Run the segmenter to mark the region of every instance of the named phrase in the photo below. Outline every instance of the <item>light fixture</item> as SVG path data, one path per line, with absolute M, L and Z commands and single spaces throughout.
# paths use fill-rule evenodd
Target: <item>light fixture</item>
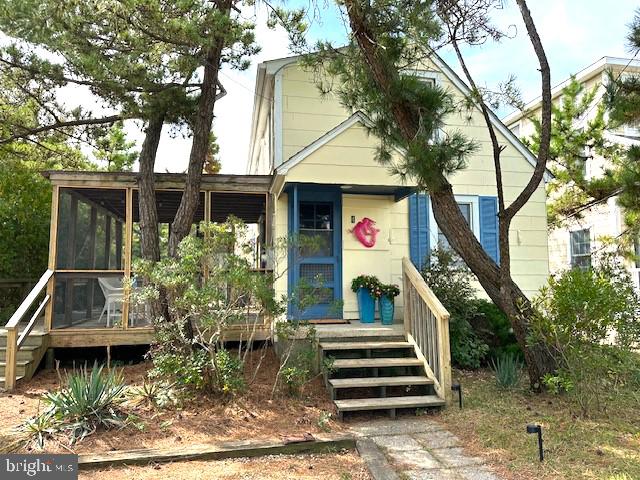
M 351 185 L 341 185 L 341 189 L 344 190 L 349 190 L 353 188 L 353 186 Z
M 543 442 L 542 433 L 542 429 L 541 425 L 528 424 L 525 431 L 529 434 L 537 434 L 538 438 L 539 456 L 541 463 L 544 459 Z
M 452 384 L 451 389 L 453 391 L 458 391 L 459 407 L 461 410 L 463 406 L 463 393 L 461 384 L 458 382 Z

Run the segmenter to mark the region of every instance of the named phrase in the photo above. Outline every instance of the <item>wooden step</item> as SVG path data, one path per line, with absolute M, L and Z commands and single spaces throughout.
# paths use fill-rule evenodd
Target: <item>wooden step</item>
M 5 377 L 1 376 L 0 377 L 0 390 L 4 389 L 5 383 Z M 17 375 L 19 376 L 16 376 L 16 381 L 21 380 L 25 377 L 21 375 Z
M 412 348 L 412 344 L 408 342 L 395 341 L 385 342 L 378 342 L 373 341 L 369 342 L 321 342 L 319 347 L 326 351 L 344 350 L 391 349 L 405 349 Z
M 426 395 L 422 396 L 407 396 L 397 397 L 375 398 L 336 400 L 335 404 L 339 412 L 350 411 L 377 410 L 411 408 L 436 407 L 445 405 L 445 401 L 435 395 Z
M 26 369 L 32 361 L 30 360 L 20 360 L 16 361 L 16 371 L 17 375 L 21 375 L 24 376 L 25 374 Z M 0 362 L 0 376 L 4 376 L 5 372 L 6 362 Z
M 32 360 L 34 356 L 37 352 L 36 351 L 41 348 L 40 346 L 30 345 L 24 345 L 20 347 L 17 353 L 17 360 Z M 6 362 L 6 347 L 0 347 L 0 362 Z
M 394 367 L 417 366 L 423 365 L 422 361 L 416 358 L 366 358 L 362 359 L 337 359 L 332 362 L 332 367 L 336 369 L 357 368 L 379 368 Z
M 333 379 L 329 380 L 329 384 L 335 388 L 357 388 L 380 387 L 387 387 L 411 385 L 430 385 L 434 383 L 433 380 L 425 376 L 397 376 L 395 377 L 379 377 L 357 378 Z

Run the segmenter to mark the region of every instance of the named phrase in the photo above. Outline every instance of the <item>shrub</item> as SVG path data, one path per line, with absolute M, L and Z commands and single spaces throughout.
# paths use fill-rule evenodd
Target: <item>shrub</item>
M 126 388 L 122 374 L 114 370 L 104 372 L 103 367 L 95 364 L 90 371 L 86 366 L 67 375 L 65 379 L 65 387 L 55 392 L 48 392 L 43 395 L 43 402 L 47 407 L 43 413 L 25 422 L 20 430 L 29 434 L 36 439 L 38 444 L 43 445 L 45 437 L 54 433 L 68 433 L 70 443 L 74 444 L 96 431 L 98 427 L 109 428 L 126 426 L 129 420 L 127 416 L 120 408 Z
M 515 354 L 503 354 L 496 358 L 492 359 L 490 363 L 496 377 L 496 381 L 499 387 L 507 389 L 516 386 L 519 382 L 521 375 L 523 364 Z
M 605 255 L 595 268 L 587 269 L 572 269 L 550 279 L 547 286 L 542 288 L 535 304 L 539 312 L 533 324 L 535 335 L 542 339 L 558 360 L 559 366 L 557 373 L 545 376 L 544 383 L 551 391 L 568 393 L 579 405 L 583 415 L 587 415 L 594 409 L 601 411 L 606 409 L 609 398 L 626 392 L 640 384 L 640 359 L 635 349 L 640 342 L 640 300 L 626 271 L 618 261 Z
M 511 354 L 516 355 L 519 359 L 523 359 L 523 354 L 518 344 L 511 324 L 508 318 L 493 302 L 483 299 L 478 299 L 475 304 L 476 310 L 476 314 L 471 321 L 472 326 L 477 335 L 488 345 L 489 349 L 488 356 L 494 359 L 506 354 Z
M 450 332 L 452 361 L 459 367 L 475 369 L 479 368 L 489 349 L 486 343 L 480 339 L 471 326 L 470 320 L 476 315 L 477 311 L 475 290 L 471 285 L 472 274 L 466 266 L 454 257 L 454 253 L 447 249 L 440 248 L 432 250 L 431 262 L 423 268 L 422 275 L 428 285 L 450 313 Z

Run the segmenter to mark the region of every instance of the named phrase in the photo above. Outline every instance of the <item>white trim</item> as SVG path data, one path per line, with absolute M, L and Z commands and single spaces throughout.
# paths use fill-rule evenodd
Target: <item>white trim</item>
M 454 195 L 456 202 L 458 203 L 471 205 L 471 228 L 476 238 L 480 241 L 480 224 L 479 201 L 479 196 L 473 195 Z M 429 200 L 429 244 L 431 249 L 435 248 L 438 244 L 438 239 L 439 227 L 435 219 L 432 208 L 432 202 Z M 431 227 L 435 225 L 435 229 Z
M 373 125 L 372 121 L 361 112 L 357 111 L 350 117 L 308 145 L 291 157 L 281 165 L 275 168 L 278 175 L 286 175 L 290 169 L 299 163 L 326 144 L 354 125 L 360 123 L 364 126 L 371 128 Z
M 283 131 L 282 127 L 283 123 L 283 95 L 282 78 L 283 70 L 279 69 L 275 74 L 274 83 L 274 137 L 274 152 L 273 165 L 275 169 L 284 162 L 283 153 Z

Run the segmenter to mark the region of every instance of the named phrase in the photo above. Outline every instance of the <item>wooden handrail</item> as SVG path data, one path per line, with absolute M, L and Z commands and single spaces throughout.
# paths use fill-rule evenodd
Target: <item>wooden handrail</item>
M 29 309 L 38 297 L 43 291 L 54 274 L 53 270 L 47 270 L 42 276 L 12 316 L 4 327 L 7 331 L 6 342 L 5 371 L 5 389 L 9 391 L 15 389 L 16 379 L 17 353 L 32 330 L 38 318 L 51 299 L 50 295 L 47 294 L 41 302 L 30 319 L 26 327 L 18 338 L 18 325 Z
M 47 270 L 41 277 L 22 303 L 16 311 L 11 317 L 5 327 L 6 329 L 16 327 L 38 296 L 45 288 L 48 282 L 53 275 L 53 270 Z
M 434 388 L 438 396 L 447 401 L 451 399 L 451 360 L 449 338 L 449 313 L 426 283 L 418 271 L 409 259 L 405 257 L 402 262 L 403 280 L 404 315 L 404 325 L 406 338 L 413 345 L 417 358 L 423 361 L 426 374 L 434 381 Z

